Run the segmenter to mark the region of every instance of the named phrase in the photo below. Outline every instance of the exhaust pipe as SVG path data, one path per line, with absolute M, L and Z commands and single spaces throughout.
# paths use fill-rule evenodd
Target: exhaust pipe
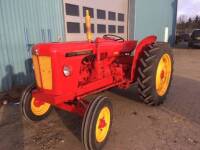
M 91 42 L 92 40 L 91 26 L 91 18 L 89 12 L 89 10 L 86 10 L 86 15 L 85 19 L 86 25 L 86 33 L 88 42 Z

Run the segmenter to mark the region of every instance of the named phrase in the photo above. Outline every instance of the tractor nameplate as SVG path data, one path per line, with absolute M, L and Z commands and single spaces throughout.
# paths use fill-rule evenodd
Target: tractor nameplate
M 82 51 L 70 52 L 65 54 L 65 57 L 70 57 L 84 55 L 92 55 L 93 53 L 93 51 L 91 50 L 84 50 L 86 51 Z

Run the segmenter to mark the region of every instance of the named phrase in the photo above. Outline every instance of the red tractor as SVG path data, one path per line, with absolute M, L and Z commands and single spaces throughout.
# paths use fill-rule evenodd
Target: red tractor
M 29 86 L 24 92 L 21 99 L 21 103 L 22 111 L 26 119 L 33 121 L 39 121 L 47 117 L 51 111 L 53 106 L 69 112 L 75 113 L 83 117 L 82 128 L 82 141 L 86 150 L 100 150 L 106 142 L 110 131 L 113 117 L 112 110 L 112 105 L 108 97 L 98 96 L 91 101 L 90 102 L 85 99 L 86 96 L 100 92 L 114 87 L 126 89 L 135 83 L 138 83 L 138 92 L 143 102 L 150 105 L 157 105 L 162 104 L 165 99 L 169 89 L 172 77 L 173 67 L 173 58 L 170 48 L 165 44 L 160 44 L 156 43 L 156 36 L 150 36 L 144 39 L 140 42 L 134 41 L 126 41 L 121 37 L 114 35 L 106 35 L 91 42 L 90 25 L 90 24 L 86 18 L 88 33 L 88 41 L 76 42 L 54 43 L 44 43 L 35 45 L 32 50 L 32 56 L 36 83 Z

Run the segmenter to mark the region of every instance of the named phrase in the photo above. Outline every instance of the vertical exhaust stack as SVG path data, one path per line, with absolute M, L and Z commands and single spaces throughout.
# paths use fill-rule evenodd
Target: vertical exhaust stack
M 88 43 L 89 42 L 93 41 L 92 40 L 91 25 L 91 18 L 89 12 L 89 10 L 86 10 L 86 15 L 85 19 L 86 25 L 86 31 Z

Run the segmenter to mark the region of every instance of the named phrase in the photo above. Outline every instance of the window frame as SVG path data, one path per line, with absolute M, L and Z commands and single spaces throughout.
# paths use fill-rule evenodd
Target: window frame
M 106 10 L 98 9 L 96 11 L 97 15 L 97 19 L 102 19 L 106 20 Z M 102 13 L 104 14 L 101 14 Z
M 66 22 L 66 26 L 67 26 L 67 33 L 81 33 L 81 27 L 80 27 L 80 23 L 79 22 Z M 78 25 L 77 27 L 78 27 L 78 30 L 74 28 L 73 27 L 75 27 L 75 24 Z M 69 27 L 72 27 L 71 29 L 69 29 Z M 68 25 L 71 24 L 71 26 Z M 72 30 L 70 31 L 70 30 Z
M 92 23 L 91 26 L 91 32 L 94 33 L 95 33 L 95 24 Z M 86 33 L 86 23 L 83 23 L 84 33 Z
M 121 34 L 125 33 L 125 29 L 124 25 L 118 25 L 118 33 Z M 122 28 L 123 31 L 121 31 Z M 121 28 L 121 29 L 120 30 L 120 28 Z
M 118 13 L 118 21 L 123 22 L 125 21 L 125 14 L 121 13 Z
M 78 16 L 79 17 L 80 16 L 80 12 L 79 5 L 72 4 L 68 3 L 65 3 L 65 14 L 71 16 Z M 76 11 L 78 12 L 75 12 L 71 13 L 67 11 L 68 9 L 67 10 L 67 5 L 70 6 L 77 7 L 75 9 L 78 9 Z M 74 11 L 75 11 L 76 10 L 74 10 Z
M 101 33 L 106 33 L 107 29 L 106 31 L 106 24 L 97 24 L 97 33 L 103 34 Z M 101 27 L 105 27 L 105 31 L 99 31 L 99 27 L 101 26 Z
M 82 7 L 83 11 L 83 17 L 87 16 L 86 15 L 86 10 L 89 10 L 90 16 L 92 18 L 94 18 L 94 8 L 84 6 Z
M 115 21 L 116 21 L 116 12 L 108 11 L 108 20 Z M 113 16 L 110 15 L 114 15 L 114 18 L 112 19 Z
M 108 33 L 116 33 L 116 25 L 108 25 Z M 109 27 L 114 27 L 114 32 L 113 32 L 109 30 L 113 30 Z

